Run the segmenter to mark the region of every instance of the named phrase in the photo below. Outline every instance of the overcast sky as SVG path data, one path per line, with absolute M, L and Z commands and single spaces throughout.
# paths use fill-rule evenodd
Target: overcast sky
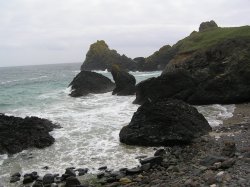
M 197 30 L 201 22 L 209 20 L 215 20 L 219 26 L 237 26 L 250 24 L 250 0 L 0 0 L 0 66 L 12 66 L 16 65 L 66 63 L 84 61 L 86 53 L 90 44 L 98 40 L 102 39 L 106 41 L 110 48 L 115 49 L 121 54 L 125 54 L 130 57 L 144 56 L 148 56 L 165 44 L 173 44 L 182 38 L 190 34 L 193 30 Z

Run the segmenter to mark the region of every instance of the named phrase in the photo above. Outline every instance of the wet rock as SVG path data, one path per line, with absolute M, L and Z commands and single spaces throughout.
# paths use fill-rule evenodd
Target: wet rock
M 40 181 L 35 181 L 35 183 L 31 186 L 34 187 L 44 187 L 42 182 Z
M 147 157 L 146 155 L 142 155 L 140 156 L 136 156 L 135 159 L 143 159 Z
M 20 181 L 20 177 L 16 176 L 12 176 L 10 180 L 10 183 L 14 183 L 18 181 Z
M 221 163 L 221 167 L 219 168 L 226 169 L 227 169 L 231 167 L 235 164 L 236 160 L 237 159 L 231 158 L 227 160 L 225 160 L 225 161 Z
M 201 160 L 200 164 L 204 166 L 210 166 L 217 162 L 222 162 L 226 160 L 226 158 L 224 157 L 217 156 L 213 155 L 209 155 L 207 156 L 202 160 Z
M 69 85 L 69 87 L 70 85 L 72 90 L 69 96 L 76 97 L 84 96 L 91 93 L 97 94 L 98 93 L 104 93 L 109 92 L 113 90 L 115 86 L 113 82 L 108 78 L 100 74 L 94 72 L 86 71 L 81 71 L 80 73 L 76 75 L 76 76 L 73 80 Z
M 25 176 L 23 180 L 23 184 L 27 184 L 33 182 L 35 180 L 29 175 L 27 176 Z
M 73 168 L 67 168 L 65 172 L 66 175 L 67 173 L 67 175 L 76 177 L 76 174 Z
M 80 168 L 75 171 L 78 171 L 78 176 L 80 176 L 84 175 L 88 172 L 88 168 Z
M 50 168 L 48 166 L 44 166 L 44 167 L 41 168 L 47 170 Z
M 103 178 L 105 174 L 102 172 L 100 173 L 98 173 L 97 176 L 98 179 Z
M 61 176 L 62 180 L 63 181 L 64 181 L 69 177 L 71 176 L 68 174 L 62 174 L 62 178 Z
M 146 163 L 146 164 L 141 165 L 141 170 L 143 171 L 147 171 L 151 168 L 151 164 L 150 163 Z
M 153 156 L 155 157 L 151 157 L 141 160 L 140 159 L 140 163 L 143 165 L 149 163 L 150 163 L 151 166 L 156 165 L 162 164 L 161 163 L 163 160 L 163 158 L 159 156 Z
M 18 181 L 20 181 L 21 174 L 18 172 L 16 173 L 15 173 L 11 176 L 10 183 L 14 183 Z
M 124 177 L 125 177 L 125 172 L 118 171 L 114 171 L 110 173 L 110 176 L 114 177 L 118 180 L 119 180 Z
M 35 180 L 37 180 L 39 177 L 38 173 L 34 171 L 34 172 L 31 173 L 31 177 Z
M 56 176 L 54 178 L 54 182 L 57 183 L 63 182 L 62 181 L 62 177 Z
M 129 125 L 123 127 L 119 134 L 121 142 L 130 145 L 157 146 L 166 146 L 181 145 L 191 143 L 192 139 L 193 139 L 208 133 L 211 129 L 207 121 L 202 114 L 197 111 L 197 109 L 179 100 L 174 100 L 160 99 L 154 102 L 148 102 L 139 107 L 137 111 L 134 114 Z
M 140 167 L 134 167 L 136 168 L 127 169 L 126 172 L 127 175 L 132 175 L 141 173 L 142 171 Z
M 112 75 L 115 82 L 116 87 L 115 88 L 112 93 L 114 95 L 134 95 L 135 93 L 135 88 L 136 80 L 134 76 L 116 66 L 113 66 L 111 72 Z
M 102 170 L 106 170 L 107 168 L 107 166 L 103 166 L 97 169 L 101 171 Z
M 163 149 L 158 149 L 154 154 L 154 156 L 159 156 L 164 157 L 162 156 L 166 155 L 166 151 Z
M 66 179 L 66 183 L 65 187 L 76 187 L 76 186 L 81 184 L 79 180 L 75 177 L 73 176 L 71 176 Z
M 106 178 L 106 182 L 109 183 L 117 182 L 118 180 L 116 177 L 112 176 Z
M 224 156 L 232 157 L 234 156 L 236 151 L 236 147 L 235 142 L 231 141 L 225 141 L 224 143 L 224 147 L 223 147 L 221 155 Z
M 45 185 L 54 183 L 54 175 L 50 174 L 46 174 L 45 176 L 44 174 L 43 181 L 44 186 Z
M 0 115 L 0 154 L 6 153 L 10 154 L 14 154 L 20 152 L 25 149 L 32 148 L 43 148 L 49 146 L 55 142 L 54 138 L 49 134 L 54 128 L 58 128 L 59 126 L 54 124 L 50 121 L 46 119 L 42 119 L 37 117 L 27 117 L 23 118 L 17 117 L 12 116 Z
M 16 174 L 15 172 L 12 176 L 11 174 L 11 177 L 21 177 L 21 175 L 18 171 Z

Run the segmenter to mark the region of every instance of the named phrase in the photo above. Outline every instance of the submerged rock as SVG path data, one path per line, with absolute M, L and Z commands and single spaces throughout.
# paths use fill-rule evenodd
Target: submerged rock
M 112 93 L 113 95 L 117 94 L 118 95 L 134 95 L 135 93 L 135 88 L 136 80 L 134 76 L 123 70 L 122 71 L 119 67 L 113 66 L 115 67 L 112 67 L 111 73 L 115 82 L 116 87 L 115 88 Z
M 97 94 L 98 93 L 104 93 L 109 92 L 113 90 L 115 86 L 113 82 L 108 78 L 100 74 L 94 72 L 88 71 L 81 71 L 73 80 L 69 85 L 70 86 L 71 86 L 72 91 L 69 96 L 76 97 L 84 96 L 91 93 Z
M 32 148 L 44 148 L 53 144 L 55 140 L 49 133 L 55 128 L 58 128 L 59 126 L 54 124 L 50 121 L 46 119 L 42 119 L 37 117 L 27 117 L 23 118 L 11 116 L 7 116 L 1 113 L 0 118 L 0 154 L 6 153 L 10 154 L 14 154 L 20 152 L 25 149 Z
M 203 115 L 198 112 L 197 109 L 183 102 L 178 100 L 173 100 L 161 99 L 154 102 L 147 102 L 138 108 L 138 109 L 134 114 L 131 121 L 127 126 L 123 127 L 119 134 L 121 142 L 127 144 L 131 145 L 154 146 L 158 146 L 162 145 L 165 146 L 180 145 L 189 143 L 195 138 L 203 135 L 208 133 L 211 129 L 211 128 L 206 120 Z

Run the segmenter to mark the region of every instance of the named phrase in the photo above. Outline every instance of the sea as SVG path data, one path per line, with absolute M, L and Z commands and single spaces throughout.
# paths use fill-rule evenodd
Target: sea
M 121 128 L 129 123 L 134 113 L 140 105 L 131 104 L 136 96 L 113 96 L 111 92 L 102 94 L 90 94 L 86 96 L 77 98 L 73 98 L 69 96 L 70 90 L 69 84 L 80 71 L 81 63 L 62 64 L 10 67 L 0 67 L 0 113 L 22 117 L 29 116 L 35 116 L 48 119 L 55 123 L 60 124 L 62 128 L 53 130 L 51 134 L 56 140 L 53 145 L 44 149 L 37 149 L 33 148 L 14 155 L 0 155 L 0 185 L 9 186 L 16 186 L 9 183 L 10 175 L 17 172 L 23 174 L 36 171 L 41 175 L 48 173 L 57 173 L 62 174 L 67 167 L 84 168 L 89 168 L 91 172 L 95 173 L 99 167 L 104 166 L 114 169 L 137 166 L 139 163 L 136 157 L 145 155 L 149 156 L 153 155 L 155 148 L 149 147 L 127 146 L 119 142 L 119 133 Z M 223 120 L 232 117 L 235 105 L 217 105 L 200 106 L 196 106 L 199 111 L 203 114 L 212 127 L 222 124 Z M 160 75 L 160 71 L 152 72 L 129 72 L 136 77 L 137 83 L 152 77 L 156 77 Z M 110 72 L 106 71 L 95 71 L 111 79 L 112 79 Z M 43 168 L 48 165 L 48 169 Z

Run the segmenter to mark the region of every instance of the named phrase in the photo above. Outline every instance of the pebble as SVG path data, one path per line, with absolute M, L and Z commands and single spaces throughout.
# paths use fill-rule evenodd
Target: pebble
M 122 184 L 127 184 L 133 182 L 128 178 L 122 178 L 118 181 Z

